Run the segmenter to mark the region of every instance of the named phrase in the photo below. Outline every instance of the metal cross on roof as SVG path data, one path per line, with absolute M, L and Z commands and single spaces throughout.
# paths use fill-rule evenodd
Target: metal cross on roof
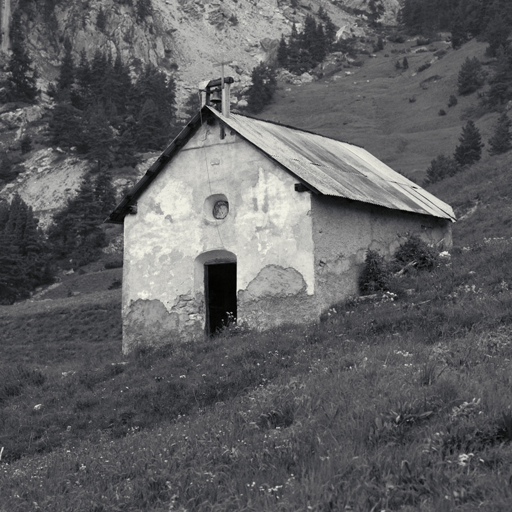
M 213 67 L 221 67 L 221 89 L 224 89 L 224 66 L 233 62 L 233 60 L 224 60 L 224 59 L 220 61 L 213 65 Z

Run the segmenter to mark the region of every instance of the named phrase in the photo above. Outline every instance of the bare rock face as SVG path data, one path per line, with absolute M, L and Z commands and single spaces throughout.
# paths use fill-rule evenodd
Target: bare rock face
M 0 192 L 0 199 L 11 201 L 14 194 L 17 193 L 28 204 L 32 206 L 35 215 L 40 221 L 39 225 L 44 229 L 48 227 L 55 212 L 61 210 L 66 204 L 68 199 L 76 194 L 89 167 L 88 163 L 73 157 L 67 157 L 60 151 L 49 148 L 37 151 L 27 160 L 23 164 L 25 171 L 18 175 L 16 182 L 6 185 Z
M 134 7 L 114 0 L 69 0 L 58 4 L 51 22 L 42 20 L 42 13 L 33 18 L 26 16 L 28 46 L 40 75 L 47 80 L 55 80 L 64 51 L 62 41 L 67 38 L 71 41 L 76 61 L 83 50 L 90 60 L 98 49 L 108 53 L 114 58 L 119 54 L 124 62 L 130 64 L 137 74 L 148 62 L 165 70 L 179 82 L 178 101 L 183 102 L 200 81 L 220 76 L 220 69 L 215 65 L 220 61 L 230 61 L 225 67 L 225 73 L 236 78 L 245 75 L 250 76 L 251 71 L 259 62 L 273 59 L 279 39 L 290 34 L 293 22 L 300 31 L 306 14 L 315 14 L 321 6 L 341 30 L 340 37 L 356 35 L 350 28 L 356 26 L 357 18 L 344 11 L 337 5 L 318 0 L 304 0 L 304 6 L 291 7 L 289 2 L 281 0 L 238 0 L 234 2 L 219 0 L 152 0 L 152 14 L 142 20 L 138 19 Z M 386 9 L 384 20 L 395 21 L 399 5 L 398 0 L 382 0 Z M 345 6 L 367 9 L 367 0 L 342 0 Z M 106 17 L 105 27 L 98 28 L 98 16 L 101 7 Z

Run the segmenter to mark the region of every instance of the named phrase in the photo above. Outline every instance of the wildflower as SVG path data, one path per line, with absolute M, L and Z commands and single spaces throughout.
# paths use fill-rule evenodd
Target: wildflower
M 473 453 L 466 454 L 462 453 L 464 454 L 460 454 L 458 458 L 458 464 L 461 466 L 466 466 L 470 463 L 471 459 L 474 455 Z

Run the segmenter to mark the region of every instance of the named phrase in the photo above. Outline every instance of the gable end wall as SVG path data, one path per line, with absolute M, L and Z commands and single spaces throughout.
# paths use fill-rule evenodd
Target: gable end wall
M 367 250 L 376 250 L 387 259 L 390 259 L 409 234 L 417 234 L 428 243 L 437 243 L 440 251 L 444 248 L 450 248 L 452 244 L 450 221 L 429 216 L 395 210 L 334 197 L 314 195 L 312 199 L 313 234 L 315 256 L 315 288 L 318 307 L 323 311 L 335 304 L 348 298 L 359 294 L 358 281 L 365 259 Z

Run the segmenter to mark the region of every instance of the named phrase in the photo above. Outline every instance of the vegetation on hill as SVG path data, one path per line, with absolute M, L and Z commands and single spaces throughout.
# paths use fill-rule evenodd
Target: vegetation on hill
M 11 47 L 12 51 L 7 68 L 8 79 L 7 77 L 5 96 L 1 98 L 4 102 L 9 101 L 20 101 L 28 103 L 34 103 L 37 97 L 38 93 L 36 85 L 37 75 L 37 71 L 33 69 L 31 60 L 25 47 L 20 9 L 16 9 L 12 17 L 10 29 Z
M 268 510 L 367 510 L 436 511 L 509 510 L 512 503 L 509 488 L 512 447 L 510 396 L 512 313 L 512 227 L 509 124 L 500 109 L 508 87 L 495 87 L 497 103 L 480 105 L 475 92 L 456 97 L 457 79 L 445 85 L 437 62 L 433 80 L 410 78 L 411 71 L 424 64 L 422 53 L 409 52 L 406 61 L 412 70 L 395 69 L 396 58 L 373 60 L 400 85 L 400 108 L 395 108 L 388 83 L 375 74 L 347 79 L 335 90 L 342 99 L 343 116 L 336 115 L 336 129 L 348 130 L 357 118 L 356 132 L 367 132 L 378 116 L 367 115 L 370 104 L 379 103 L 380 115 L 391 105 L 407 131 L 411 118 L 429 107 L 421 93 L 448 103 L 455 139 L 465 122 L 459 145 L 469 143 L 460 156 L 479 156 L 462 167 L 454 157 L 436 157 L 428 174 L 428 189 L 454 207 L 460 219 L 453 227 L 454 249 L 447 255 L 406 238 L 392 266 L 374 253 L 362 284 L 373 296 L 334 305 L 316 326 L 279 328 L 260 333 L 238 327 L 227 329 L 218 337 L 195 343 L 173 342 L 161 350 L 143 349 L 121 358 L 120 295 L 113 289 L 111 298 L 83 303 L 50 301 L 0 308 L 0 330 L 4 336 L 0 354 L 0 427 L 0 466 L 1 510 L 101 511 L 114 509 L 139 511 Z M 97 241 L 93 220 L 100 217 L 97 206 L 83 204 L 109 190 L 107 175 L 100 171 L 83 188 L 84 197 L 69 205 L 68 216 L 76 218 L 78 240 L 65 240 L 65 221 L 56 237 L 66 256 L 94 253 L 94 245 L 81 247 L 82 240 Z M 274 103 L 308 99 L 315 109 L 315 118 L 307 113 L 310 130 L 329 120 L 311 93 L 337 87 L 334 78 Z M 508 77 L 508 49 L 504 48 L 487 80 L 491 90 L 495 76 Z M 402 144 L 402 132 L 396 132 L 402 154 L 420 144 Z M 433 116 L 419 119 L 425 124 L 440 123 L 434 103 Z M 481 153 L 482 132 L 491 152 Z M 430 143 L 422 131 L 421 144 Z M 426 150 L 439 151 L 437 142 Z M 104 185 L 90 185 L 105 177 Z M 288 116 L 299 110 L 288 106 Z M 387 130 L 398 129 L 388 121 Z
M 134 165 L 136 161 L 135 154 L 151 150 L 163 150 L 176 131 L 175 108 L 175 83 L 149 64 L 135 81 L 131 80 L 129 68 L 117 57 L 115 61 L 98 50 L 90 63 L 83 52 L 79 64 L 74 63 L 68 41 L 65 54 L 53 93 L 56 103 L 50 123 L 51 139 L 54 145 L 67 149 L 74 147 L 79 154 L 103 167 Z
M 452 43 L 454 47 L 458 47 L 470 38 L 475 37 L 482 37 L 489 42 L 491 54 L 496 52 L 500 46 L 504 45 L 511 30 L 512 14 L 512 6 L 508 0 L 498 0 L 491 2 L 484 0 L 404 0 L 400 13 L 399 19 L 406 29 L 413 34 L 431 34 L 442 31 L 448 31 L 452 33 Z
M 277 64 L 281 67 L 295 74 L 300 74 L 309 71 L 324 60 L 329 51 L 331 51 L 336 37 L 336 28 L 332 21 L 326 12 L 320 8 L 317 15 L 322 22 L 317 22 L 311 14 L 307 15 L 304 22 L 304 27 L 302 32 L 297 31 L 295 24 L 292 26 L 292 30 L 288 43 L 282 35 L 278 50 Z
M 512 319 L 512 271 L 509 264 L 512 245 L 511 213 L 503 209 L 512 190 L 508 155 L 500 155 L 484 168 L 480 162 L 431 189 L 463 214 L 470 211 L 476 195 L 483 206 L 454 226 L 455 245 L 450 258 L 427 258 L 426 272 L 409 265 L 406 272 L 391 279 L 385 293 L 332 306 L 317 326 L 277 328 L 264 333 L 230 328 L 216 338 L 195 343 L 174 344 L 157 351 L 145 349 L 120 359 L 120 302 L 65 308 L 59 305 L 39 314 L 0 310 L 0 328 L 8 335 L 2 347 L 2 374 L 7 376 L 0 389 L 1 444 L 4 448 L 0 472 L 4 509 L 16 512 L 35 507 L 51 511 L 103 509 L 143 510 L 300 510 L 306 503 L 313 510 L 446 510 L 509 510 L 511 502 L 508 490 L 512 452 L 509 402 Z M 399 253 L 405 267 L 417 249 L 412 240 Z
M 32 290 L 39 286 L 52 283 L 55 270 L 53 263 L 51 246 L 47 242 L 43 233 L 38 227 L 38 220 L 34 217 L 32 209 L 19 196 L 15 196 L 9 205 L 0 203 L 0 304 L 10 304 L 18 300 L 27 298 Z

